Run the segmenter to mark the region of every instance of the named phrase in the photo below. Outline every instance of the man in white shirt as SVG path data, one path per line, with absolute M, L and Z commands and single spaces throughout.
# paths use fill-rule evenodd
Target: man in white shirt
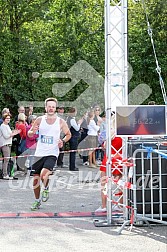
M 28 136 L 31 137 L 35 134 L 38 129 L 39 133 L 39 137 L 35 153 L 35 158 L 34 163 L 32 166 L 32 170 L 36 170 L 34 171 L 33 190 L 34 188 L 35 201 L 30 210 L 35 210 L 39 209 L 41 203 L 40 194 L 40 178 L 44 186 L 44 190 L 42 193 L 42 201 L 45 202 L 49 199 L 49 190 L 48 186 L 49 180 L 49 175 L 51 175 L 59 154 L 59 148 L 63 147 L 63 142 L 69 141 L 71 134 L 66 122 L 62 119 L 57 116 L 56 111 L 57 100 L 54 98 L 49 98 L 45 100 L 45 106 L 46 114 L 37 118 L 32 126 L 28 132 Z M 60 139 L 60 133 L 62 130 L 65 135 L 63 139 Z

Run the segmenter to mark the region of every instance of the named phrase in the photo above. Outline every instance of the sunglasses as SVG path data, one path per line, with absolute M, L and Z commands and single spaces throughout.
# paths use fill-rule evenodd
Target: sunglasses
M 100 111 L 100 109 L 96 109 L 95 111 Z

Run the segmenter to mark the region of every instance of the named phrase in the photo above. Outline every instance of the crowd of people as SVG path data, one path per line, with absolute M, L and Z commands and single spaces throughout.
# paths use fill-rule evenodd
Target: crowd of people
M 15 151 L 15 153 L 17 157 L 27 149 L 31 148 L 31 145 L 33 145 L 32 140 L 30 145 L 29 143 L 28 145 L 28 137 L 26 131 L 29 125 L 32 116 L 33 110 L 32 106 L 31 105 L 28 111 L 27 109 L 27 114 L 25 114 L 25 108 L 21 106 L 18 110 L 18 115 L 15 116 L 14 121 L 14 127 L 12 126 L 11 119 L 11 114 L 9 108 L 4 108 L 2 111 L 2 116 L 0 120 L 0 147 L 2 155 L 3 160 L 2 161 L 2 175 L 4 180 L 12 179 L 12 177 L 10 177 L 10 171 L 9 167 L 8 167 L 11 154 L 11 150 Z M 17 165 L 17 170 L 22 170 L 21 166 Z M 14 128 L 13 130 L 11 129 Z
M 100 106 L 96 105 L 88 111 L 78 120 L 76 119 L 77 113 L 77 109 L 73 107 L 68 109 L 65 114 L 65 109 L 63 106 L 59 107 L 56 98 L 49 98 L 45 100 L 45 113 L 41 116 L 37 117 L 33 112 L 33 105 L 26 109 L 22 106 L 18 108 L 18 114 L 14 118 L 14 130 L 11 129 L 12 126 L 10 122 L 11 116 L 10 111 L 7 107 L 2 110 L 2 117 L 0 120 L 0 146 L 3 159 L 2 164 L 2 175 L 4 180 L 12 179 L 9 172 L 8 166 L 11 155 L 11 147 L 14 152 L 15 150 L 16 158 L 17 170 L 27 172 L 27 167 L 30 171 L 30 173 L 33 177 L 33 184 L 35 200 L 31 208 L 32 210 L 36 210 L 40 207 L 41 201 L 47 201 L 49 197 L 49 177 L 53 172 L 54 167 L 56 166 L 60 168 L 65 167 L 63 160 L 64 156 L 65 143 L 68 142 L 69 152 L 69 162 L 68 167 L 70 171 L 76 171 L 80 170 L 76 166 L 76 157 L 77 149 L 82 150 L 78 153 L 82 159 L 83 165 L 93 168 L 96 168 L 101 165 L 100 169 L 102 176 L 105 176 L 106 171 L 103 166 L 106 166 L 106 161 L 105 148 L 97 148 L 102 146 L 105 147 L 106 133 L 106 121 L 105 112 L 101 113 Z M 106 203 L 102 193 L 102 206 L 96 211 L 106 211 Z M 42 181 L 44 188 L 41 197 L 40 194 L 40 181 Z M 118 138 L 116 142 L 121 143 Z M 104 180 L 102 183 L 102 188 L 104 185 Z M 118 149 L 117 146 L 114 148 Z
M 18 108 L 18 114 L 14 117 L 13 121 L 13 125 L 11 125 L 11 116 L 9 108 L 4 108 L 2 111 L 2 116 L 0 119 L 1 128 L 0 137 L 0 144 L 2 155 L 4 159 L 3 166 L 2 170 L 3 170 L 4 179 L 9 179 L 9 174 L 7 174 L 7 167 L 9 159 L 11 154 L 11 149 L 15 152 L 17 159 L 17 170 L 23 170 L 26 168 L 21 160 L 21 157 L 19 157 L 22 153 L 26 151 L 26 154 L 32 156 L 35 152 L 37 142 L 38 138 L 38 132 L 32 137 L 34 138 L 28 136 L 28 132 L 37 117 L 33 112 L 33 106 L 28 107 L 30 108 L 25 108 L 22 106 Z M 79 144 L 80 149 L 88 148 L 97 148 L 99 144 L 97 136 L 100 132 L 105 130 L 105 121 L 100 115 L 100 107 L 96 106 L 90 109 L 90 111 L 85 113 L 82 118 L 77 121 L 76 120 L 77 111 L 76 108 L 69 108 L 65 116 L 65 110 L 63 106 L 57 108 L 57 116 L 66 121 L 71 133 L 71 137 L 69 141 L 69 146 L 70 150 L 77 150 Z M 80 156 L 83 160 L 83 164 L 91 167 L 95 167 L 101 163 L 101 157 L 99 157 L 100 152 L 98 151 L 83 151 Z M 76 157 L 76 152 L 70 152 L 69 157 L 69 170 L 78 170 L 75 163 Z M 57 162 L 57 166 L 62 168 L 67 166 L 64 164 L 63 159 L 64 155 L 63 151 L 65 147 L 60 148 L 60 153 Z M 64 135 L 61 131 L 60 136 L 61 140 Z M 32 162 L 30 158 L 29 160 L 30 168 Z M 12 131 L 11 128 L 15 128 Z

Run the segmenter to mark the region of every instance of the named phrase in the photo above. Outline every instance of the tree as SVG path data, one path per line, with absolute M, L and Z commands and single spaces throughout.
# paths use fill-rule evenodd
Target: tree
M 42 1 L 38 0 L 34 1 L 29 0 L 25 1 L 13 0 L 6 0 L 8 1 L 0 0 L 1 10 L 2 10 L 0 14 L 1 18 L 1 27 L 3 27 L 2 31 L 0 35 L 2 48 L 0 52 L 1 58 L 0 66 L 1 72 L 0 78 L 1 84 L 1 106 L 3 107 L 7 105 L 13 109 L 17 105 L 17 101 L 30 97 L 33 93 L 31 89 L 30 69 L 32 68 L 32 65 L 36 63 L 36 57 L 34 57 L 34 63 L 32 57 L 36 48 L 35 47 L 31 47 L 29 41 L 27 41 L 25 31 L 23 27 L 25 23 L 30 22 L 35 19 L 44 16 L 44 11 L 48 6 L 49 1 Z
M 6 106 L 8 100 L 8 106 L 16 106 L 18 100 L 40 101 L 45 99 L 46 95 L 52 95 L 52 86 L 56 79 L 48 78 L 42 78 L 42 72 L 65 72 L 74 64 L 81 59 L 87 60 L 99 73 L 104 73 L 104 45 L 103 0 L 93 1 L 84 0 L 84 1 L 73 0 L 69 1 L 65 0 L 49 1 L 32 0 L 22 2 L 18 0 L 12 1 L 5 1 L 1 0 L 0 3 L 4 10 L 1 14 L 3 20 L 5 20 L 5 28 L 1 35 L 3 37 L 2 56 L 5 60 L 2 61 L 0 66 L 2 70 L 1 81 L 2 101 L 0 106 Z M 75 99 L 82 90 L 84 85 L 77 85 L 75 89 L 67 95 L 67 99 Z M 33 72 L 39 73 L 39 77 L 34 79 L 35 73 L 32 77 Z
M 137 85 L 140 83 L 145 83 L 152 88 L 153 92 L 149 100 L 155 100 L 157 104 L 163 104 L 162 94 L 161 92 L 158 75 L 156 71 L 156 64 L 153 51 L 152 45 L 147 31 L 146 12 L 148 15 L 149 20 L 153 33 L 153 37 L 156 51 L 159 62 L 162 69 L 162 74 L 164 81 L 167 79 L 167 75 L 165 70 L 166 66 L 166 46 L 167 36 L 165 31 L 166 29 L 167 8 L 165 4 L 162 0 L 152 0 L 148 1 L 145 1 L 145 5 L 146 9 L 142 7 L 142 1 L 135 3 L 130 0 L 129 7 L 129 61 L 132 66 L 134 72 L 133 77 L 129 85 L 129 92 Z M 149 101 L 145 101 L 146 104 Z
M 44 73 L 49 72 L 66 72 L 77 62 L 81 60 L 87 61 L 98 73 L 104 77 L 104 0 L 85 0 L 81 1 L 77 0 L 27 0 L 23 1 L 17 0 L 0 0 L 0 87 L 1 109 L 5 106 L 7 106 L 16 113 L 18 101 L 44 101 L 45 97 L 53 95 L 52 88 L 53 84 L 57 81 L 64 82 L 65 80 L 53 78 L 44 78 Z M 129 85 L 129 92 L 140 83 L 147 83 L 152 89 L 154 94 L 149 98 L 157 103 L 163 103 L 161 91 L 158 78 L 152 46 L 147 31 L 147 27 L 144 10 L 141 7 L 141 1 L 135 4 L 133 0 L 129 0 L 129 19 L 128 23 L 129 33 L 129 61 L 133 68 L 134 73 Z M 162 70 L 162 75 L 165 81 L 167 76 L 166 70 L 166 52 L 167 48 L 166 43 L 167 39 L 166 34 L 167 8 L 163 0 L 148 0 L 146 4 L 148 14 L 153 33 L 158 59 Z M 58 97 L 59 100 L 68 100 L 73 101 L 87 88 L 87 84 L 82 79 L 79 83 L 63 96 Z M 94 96 L 94 103 L 96 101 L 93 89 L 88 98 L 89 101 Z M 98 92 L 102 92 L 101 88 Z

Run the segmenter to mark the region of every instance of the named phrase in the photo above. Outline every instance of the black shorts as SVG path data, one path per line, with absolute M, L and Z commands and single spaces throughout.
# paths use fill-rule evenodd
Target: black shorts
M 40 174 L 41 170 L 44 168 L 48 169 L 48 170 L 52 171 L 54 167 L 57 160 L 57 157 L 55 156 L 45 156 L 43 157 L 34 157 L 34 161 L 32 166 L 32 170 L 34 170 L 33 174 Z

